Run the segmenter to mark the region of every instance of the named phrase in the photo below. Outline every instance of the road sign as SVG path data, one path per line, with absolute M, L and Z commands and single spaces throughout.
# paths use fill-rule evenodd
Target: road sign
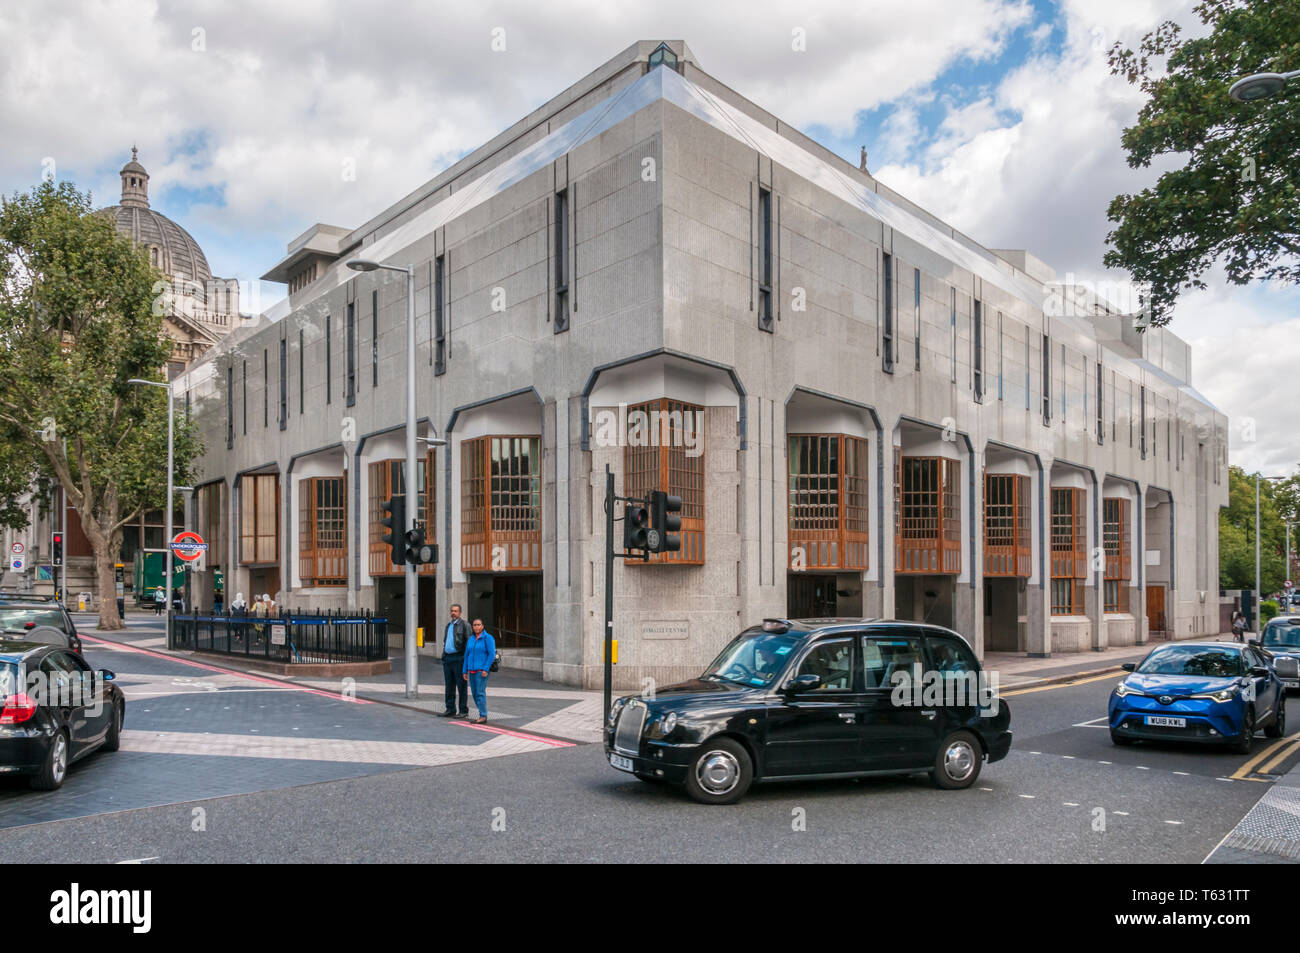
M 176 556 L 187 561 L 192 561 L 197 559 L 207 550 L 208 546 L 198 534 L 191 531 L 184 531 L 176 535 L 171 542 L 171 547 Z
M 10 567 L 13 572 L 25 572 L 25 556 L 21 554 L 13 554 L 10 559 Z
M 25 545 L 21 542 L 14 542 L 11 546 L 11 554 L 15 556 L 22 556 L 25 552 Z
M 1287 580 L 1284 584 L 1284 588 L 1289 589 L 1287 590 L 1294 588 L 1294 584 L 1291 580 Z

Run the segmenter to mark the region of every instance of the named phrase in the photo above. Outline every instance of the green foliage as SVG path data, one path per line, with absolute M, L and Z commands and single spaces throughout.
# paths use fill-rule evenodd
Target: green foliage
M 1220 586 L 1227 589 L 1253 589 L 1255 585 L 1255 474 L 1246 474 L 1240 467 L 1230 466 L 1229 471 L 1229 504 L 1221 510 L 1219 524 Z M 1260 503 L 1260 574 L 1262 593 L 1280 591 L 1287 577 L 1285 563 L 1285 518 L 1295 518 L 1295 501 L 1300 494 L 1300 474 L 1283 481 L 1261 480 L 1259 487 Z M 1300 541 L 1292 527 L 1292 555 L 1300 554 Z
M 15 523 L 16 497 L 45 474 L 61 482 L 81 515 L 86 534 L 101 561 L 117 556 L 122 526 L 144 509 L 162 507 L 166 494 L 167 403 L 165 390 L 127 384 L 129 378 L 159 380 L 171 351 L 155 301 L 160 274 L 150 266 L 143 250 L 119 233 L 107 217 L 93 213 L 89 198 L 69 183 L 46 183 L 0 202 L 0 473 L 0 520 Z M 190 464 L 200 449 L 182 414 L 176 419 L 176 483 L 191 482 Z
M 1261 622 L 1265 624 L 1278 614 L 1280 610 L 1278 601 L 1270 599 L 1268 600 L 1263 600 L 1260 605 Z
M 1184 41 L 1179 26 L 1168 20 L 1143 38 L 1137 51 L 1116 44 L 1109 53 L 1110 69 L 1149 95 L 1135 125 L 1125 130 L 1121 139 L 1131 167 L 1144 168 L 1161 157 L 1178 155 L 1181 165 L 1161 175 L 1155 186 L 1134 195 L 1119 195 L 1110 203 L 1108 218 L 1117 225 L 1109 236 L 1104 265 L 1128 270 L 1135 281 L 1151 283 L 1150 312 L 1153 325 L 1167 324 L 1180 290 L 1206 287 L 1202 276 L 1217 260 L 1224 264 L 1228 279 L 1237 285 L 1263 279 L 1300 284 L 1300 98 L 1300 81 L 1291 80 L 1278 95 L 1248 103 L 1236 102 L 1227 95 L 1233 81 L 1257 72 L 1286 72 L 1300 64 L 1300 3 L 1290 0 L 1206 0 L 1193 9 L 1210 30 L 1207 36 Z M 1156 72 L 1154 61 L 1164 61 L 1164 71 Z

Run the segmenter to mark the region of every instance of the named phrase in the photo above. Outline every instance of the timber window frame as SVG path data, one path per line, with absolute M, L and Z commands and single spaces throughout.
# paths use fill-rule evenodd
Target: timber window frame
M 1086 508 L 1087 490 L 1064 487 L 1051 487 L 1050 555 L 1052 584 L 1052 615 L 1083 615 L 1083 591 L 1089 563 L 1086 541 L 1087 519 Z
M 702 565 L 705 560 L 705 452 L 703 448 L 704 407 L 664 397 L 628 407 L 629 432 L 624 450 L 624 495 L 640 499 L 656 489 L 680 497 L 682 501 L 679 551 L 650 554 L 648 562 L 684 565 Z M 692 427 L 696 453 L 688 452 L 684 424 L 689 413 L 699 425 Z M 639 420 L 644 421 L 643 436 L 637 438 L 632 431 Z M 631 566 L 646 563 L 628 559 L 625 564 Z
M 1103 538 L 1105 557 L 1104 584 L 1104 613 L 1125 613 L 1129 611 L 1129 584 L 1132 577 L 1131 538 L 1131 502 L 1126 498 L 1103 498 Z
M 863 570 L 869 569 L 869 445 L 865 438 L 841 434 L 795 434 L 787 438 L 789 480 L 787 502 L 790 571 Z
M 1023 475 L 1009 474 L 986 474 L 984 502 L 984 576 L 989 577 L 1015 577 L 1028 578 L 1032 573 L 1031 478 Z
M 279 531 L 280 515 L 280 496 L 279 474 L 246 474 L 240 480 L 240 565 L 275 566 L 280 560 Z
M 904 456 L 895 451 L 895 574 L 961 574 L 961 526 L 960 461 L 934 456 Z
M 540 434 L 494 434 L 463 440 L 460 445 L 461 465 L 461 571 L 469 572 L 541 571 L 542 544 L 541 470 L 542 466 Z
M 345 587 L 348 581 L 347 564 L 347 539 L 346 478 L 341 476 L 307 478 L 299 481 L 298 564 L 301 582 L 304 587 Z

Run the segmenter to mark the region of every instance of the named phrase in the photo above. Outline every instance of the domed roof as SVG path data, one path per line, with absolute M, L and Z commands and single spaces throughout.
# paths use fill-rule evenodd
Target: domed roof
M 159 248 L 158 260 L 154 264 L 167 274 L 174 277 L 180 275 L 197 282 L 206 283 L 212 276 L 206 258 L 198 244 L 186 230 L 167 217 L 149 207 L 147 190 L 149 176 L 144 167 L 138 162 L 136 148 L 132 148 L 132 159 L 121 169 L 122 187 L 121 205 L 104 208 L 101 213 L 113 218 L 119 232 L 130 237 L 139 245 Z
M 161 251 L 157 267 L 171 276 L 182 274 L 187 278 L 204 283 L 212 277 L 206 258 L 197 242 L 186 230 L 170 219 L 151 208 L 125 205 L 103 209 L 103 214 L 113 216 L 119 232 L 130 237 L 141 246 L 158 246 Z

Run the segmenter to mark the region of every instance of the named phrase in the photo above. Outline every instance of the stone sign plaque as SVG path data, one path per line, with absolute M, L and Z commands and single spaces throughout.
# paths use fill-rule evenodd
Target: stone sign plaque
M 685 621 L 673 620 L 675 621 L 646 621 L 641 623 L 641 635 L 643 639 L 689 639 L 689 622 Z

